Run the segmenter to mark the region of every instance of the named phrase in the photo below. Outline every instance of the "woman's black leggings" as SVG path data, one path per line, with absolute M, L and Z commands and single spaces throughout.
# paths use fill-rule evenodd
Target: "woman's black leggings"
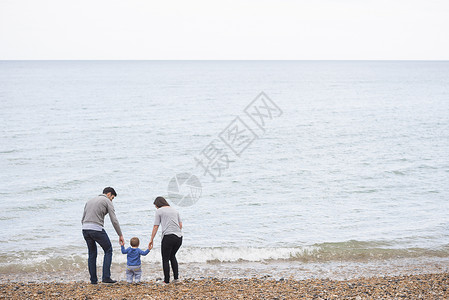
M 178 273 L 178 264 L 175 255 L 180 247 L 182 243 L 182 237 L 178 237 L 177 235 L 173 234 L 164 235 L 161 245 L 162 259 L 164 275 L 164 279 L 165 283 L 169 283 L 170 279 L 170 273 L 169 260 L 173 271 L 174 279 L 178 279 L 179 274 Z

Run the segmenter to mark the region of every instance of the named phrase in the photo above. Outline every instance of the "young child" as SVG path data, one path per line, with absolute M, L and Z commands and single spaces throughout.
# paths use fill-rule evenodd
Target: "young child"
M 140 257 L 141 255 L 145 256 L 149 253 L 150 249 L 143 251 L 138 248 L 140 242 L 137 237 L 133 237 L 130 241 L 131 247 L 128 247 L 125 251 L 125 247 L 121 244 L 121 250 L 122 254 L 127 254 L 127 265 L 126 274 L 128 283 L 133 283 L 133 277 L 135 277 L 135 283 L 139 283 L 141 279 L 141 273 L 142 275 L 141 266 L 141 262 Z

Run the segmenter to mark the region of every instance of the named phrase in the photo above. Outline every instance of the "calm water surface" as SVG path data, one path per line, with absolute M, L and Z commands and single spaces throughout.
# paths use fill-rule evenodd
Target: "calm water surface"
M 202 183 L 202 195 L 198 202 L 188 207 L 177 207 L 184 220 L 184 243 L 179 253 L 179 261 L 197 267 L 199 263 L 209 267 L 222 263 L 273 262 L 281 263 L 285 260 L 305 264 L 378 260 L 430 258 L 445 262 L 449 255 L 449 204 L 449 62 L 407 62 L 203 61 L 1 61 L 0 66 L 0 206 L 1 273 L 76 269 L 86 273 L 87 249 L 81 233 L 81 219 L 84 203 L 107 186 L 113 186 L 120 195 L 113 201 L 126 240 L 138 235 L 144 248 L 149 239 L 155 210 L 151 202 L 156 196 L 167 195 L 168 182 L 176 173 L 189 172 L 196 174 Z M 229 125 L 236 116 L 244 116 L 244 108 L 263 90 L 283 111 L 282 115 L 267 122 L 265 129 L 239 157 L 233 156 L 228 167 L 215 181 L 196 166 L 195 157 Z M 123 264 L 127 257 L 120 253 L 115 233 L 107 217 L 105 227 L 114 245 L 114 263 Z M 142 261 L 159 267 L 160 251 L 156 249 Z

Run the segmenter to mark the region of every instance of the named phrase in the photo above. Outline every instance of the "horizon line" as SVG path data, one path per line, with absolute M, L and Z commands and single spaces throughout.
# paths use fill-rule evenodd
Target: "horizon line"
M 0 59 L 0 61 L 4 62 L 11 61 L 193 61 L 197 62 L 206 61 L 255 61 L 281 61 L 292 62 L 297 61 L 306 62 L 308 61 L 313 62 L 326 61 L 331 62 L 335 62 L 342 61 L 340 62 L 351 61 L 367 61 L 376 62 L 374 61 L 383 62 L 395 61 L 414 62 L 432 62 L 430 61 L 438 62 L 442 62 L 449 61 L 449 59 Z

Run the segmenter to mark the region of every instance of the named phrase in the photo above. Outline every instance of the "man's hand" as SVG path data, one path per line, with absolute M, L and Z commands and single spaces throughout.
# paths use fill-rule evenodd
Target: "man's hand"
M 119 242 L 120 246 L 124 246 L 125 243 L 123 235 L 122 234 L 119 238 Z
M 150 251 L 153 247 L 153 241 L 150 241 L 149 246 L 148 244 L 148 248 Z

